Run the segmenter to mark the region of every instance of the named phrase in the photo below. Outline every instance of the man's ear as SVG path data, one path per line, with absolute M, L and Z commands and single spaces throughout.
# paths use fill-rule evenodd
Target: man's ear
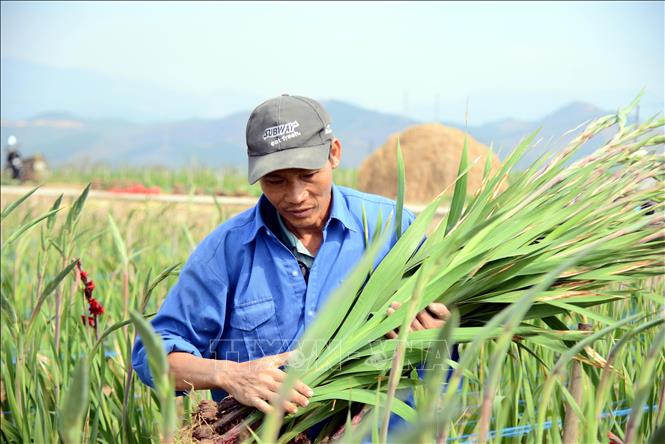
M 342 153 L 342 146 L 340 140 L 336 138 L 334 138 L 331 143 L 331 147 L 329 155 L 329 160 L 333 169 L 337 168 L 340 164 Z

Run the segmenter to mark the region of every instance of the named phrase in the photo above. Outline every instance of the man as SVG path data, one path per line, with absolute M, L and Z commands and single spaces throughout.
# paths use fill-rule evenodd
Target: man
M 222 224 L 203 240 L 190 257 L 152 323 L 164 342 L 171 371 L 175 377 L 177 390 L 210 389 L 216 401 L 229 394 L 243 404 L 268 412 L 286 374 L 279 368 L 286 364 L 289 353 L 331 293 L 353 268 L 366 249 L 362 218 L 363 207 L 369 221 L 376 221 L 379 213 L 386 219 L 395 209 L 395 202 L 384 198 L 333 185 L 332 172 L 341 162 L 342 144 L 333 134 L 328 113 L 314 100 L 304 97 L 283 95 L 262 103 L 251 114 L 246 129 L 249 163 L 249 183 L 260 181 L 263 194 L 255 206 Z M 443 304 L 433 304 L 415 318 L 412 329 L 440 328 L 448 312 Z M 299 382 L 291 392 L 283 408 L 290 413 L 307 404 L 313 389 Z M 133 367 L 143 382 L 152 384 L 146 354 L 139 337 L 132 354 Z M 414 219 L 413 213 L 405 212 L 403 226 L 407 227 Z M 395 235 L 380 254 L 381 259 L 397 241 Z M 369 237 L 381 228 L 370 224 Z
M 6 149 L 7 154 L 6 163 L 6 168 L 11 170 L 12 179 L 19 180 L 21 175 L 22 162 L 22 158 L 18 150 L 16 138 L 14 135 L 8 137 Z

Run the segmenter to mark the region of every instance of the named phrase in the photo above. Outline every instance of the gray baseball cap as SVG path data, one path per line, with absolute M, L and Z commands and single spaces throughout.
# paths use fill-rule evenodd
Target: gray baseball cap
M 266 101 L 256 107 L 250 116 L 246 129 L 246 139 L 249 161 L 248 178 L 251 185 L 267 174 L 274 171 L 289 168 L 318 169 L 323 167 L 328 159 L 331 141 L 334 137 L 330 126 L 331 120 L 329 115 L 319 103 L 309 98 L 285 94 Z

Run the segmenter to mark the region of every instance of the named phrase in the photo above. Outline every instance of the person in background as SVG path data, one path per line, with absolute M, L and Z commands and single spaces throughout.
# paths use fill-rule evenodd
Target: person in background
M 11 177 L 16 180 L 20 180 L 21 174 L 22 162 L 22 158 L 18 150 L 18 147 L 16 137 L 12 135 L 8 137 L 7 144 L 5 150 L 7 154 L 5 167 L 11 171 Z

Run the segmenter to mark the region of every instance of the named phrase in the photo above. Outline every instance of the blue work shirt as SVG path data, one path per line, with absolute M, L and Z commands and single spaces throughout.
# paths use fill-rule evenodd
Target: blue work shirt
M 354 267 L 366 249 L 362 218 L 363 207 L 368 221 L 369 240 L 378 228 L 376 222 L 380 212 L 384 224 L 392 212 L 394 225 L 395 202 L 386 198 L 332 185 L 332 209 L 323 230 L 323 240 L 309 272 L 309 280 L 306 284 L 294 254 L 278 239 L 279 228 L 276 210 L 264 196 L 251 208 L 220 225 L 200 243 L 183 267 L 176 285 L 172 288 L 151 323 L 161 337 L 167 353 L 186 352 L 199 357 L 242 362 L 280 353 L 294 348 L 299 337 L 310 324 L 328 297 Z M 140 379 L 148 385 L 152 385 L 147 356 L 141 340 L 138 336 L 132 354 L 132 364 Z M 384 257 L 397 240 L 395 235 L 379 252 L 377 263 Z M 405 210 L 402 225 L 405 229 L 414 221 L 414 214 Z M 222 390 L 211 390 L 213 399 L 219 401 L 227 394 Z

